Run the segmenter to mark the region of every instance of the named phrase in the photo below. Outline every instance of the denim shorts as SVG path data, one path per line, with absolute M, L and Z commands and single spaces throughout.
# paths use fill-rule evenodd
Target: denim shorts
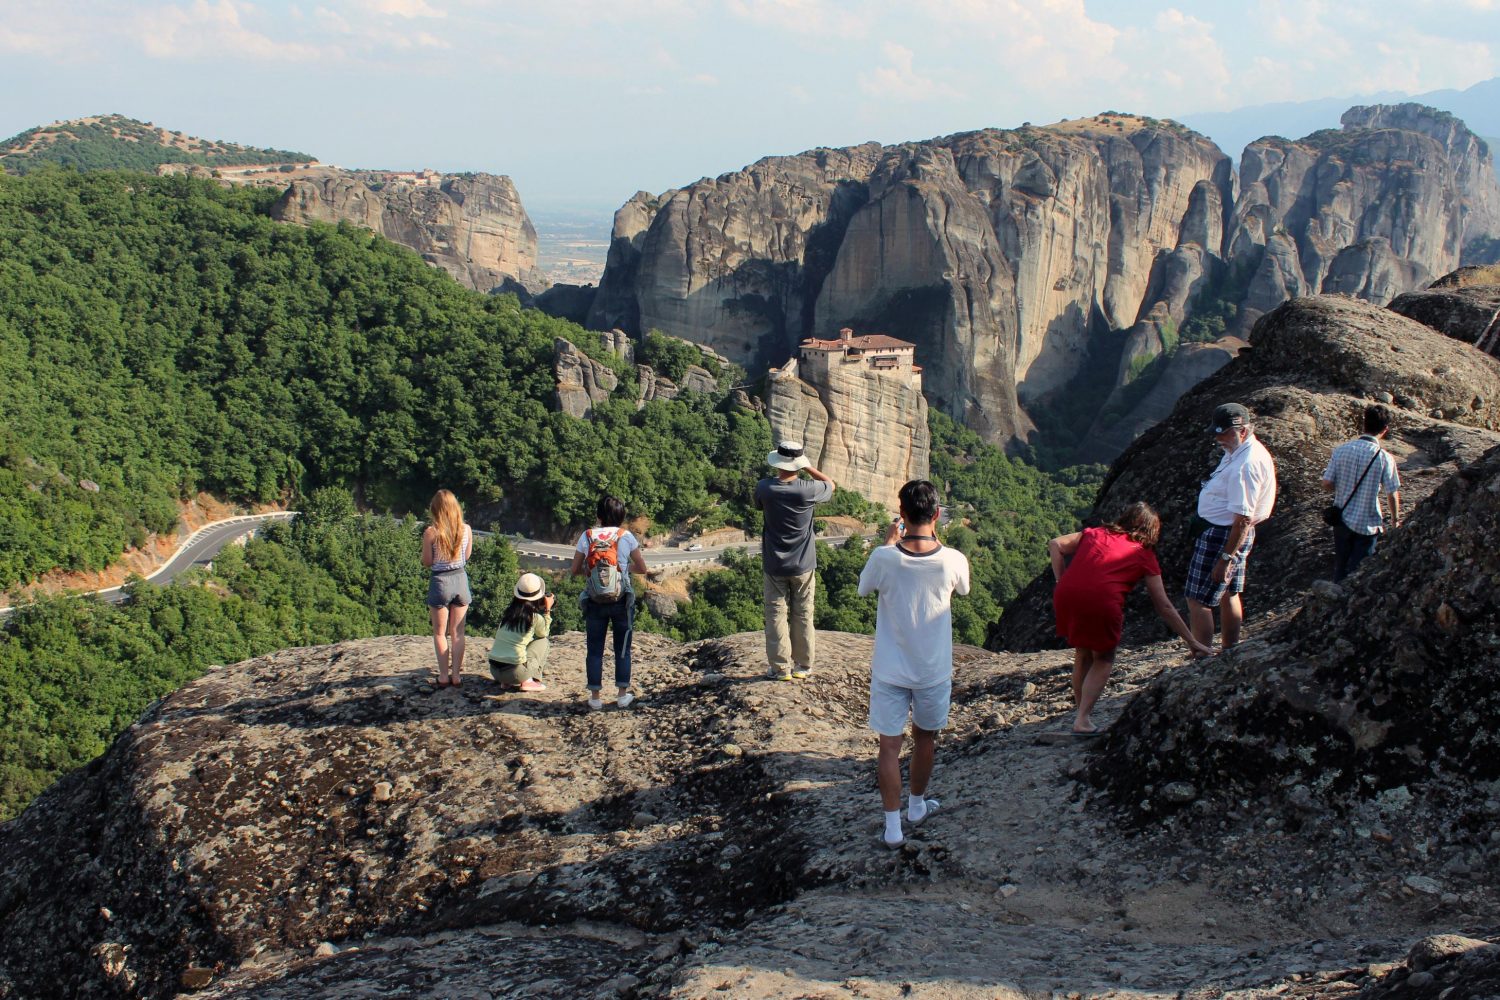
M 889 684 L 871 677 L 869 727 L 880 735 L 893 737 L 903 735 L 909 717 L 914 727 L 933 732 L 943 729 L 947 724 L 951 699 L 952 678 L 936 685 L 915 689 Z

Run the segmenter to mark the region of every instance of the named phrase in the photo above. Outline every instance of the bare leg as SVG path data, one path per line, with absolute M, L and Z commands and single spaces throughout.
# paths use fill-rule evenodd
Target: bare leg
M 437 664 L 438 684 L 446 683 L 450 667 L 450 649 L 447 635 L 449 612 L 448 607 L 430 607 L 430 618 L 433 628 L 433 638 Z
M 1243 618 L 1243 612 L 1240 594 L 1227 594 L 1221 602 L 1222 645 L 1225 650 L 1235 645 L 1240 641 Z
M 1083 648 L 1074 648 L 1074 661 L 1071 682 L 1071 691 L 1073 703 L 1077 706 L 1081 699 L 1083 682 L 1091 663 L 1091 651 Z
M 899 809 L 901 785 L 900 770 L 900 757 L 904 736 L 891 736 L 879 735 L 878 776 L 883 808 L 888 813 Z
M 455 681 L 461 677 L 466 643 L 465 624 L 468 606 L 452 606 L 449 611 L 448 634 L 450 638 L 450 673 Z
M 1213 609 L 1206 606 L 1189 597 L 1187 602 L 1189 610 L 1189 622 L 1194 638 L 1201 643 L 1211 647 L 1213 643 L 1214 629 L 1214 622 Z
M 909 769 L 910 789 L 911 796 L 923 797 L 928 785 L 934 765 L 936 733 L 913 726 L 912 730 L 914 747 Z M 898 772 L 898 804 L 899 802 L 899 770 Z
M 1115 650 L 1092 651 L 1090 667 L 1083 683 L 1074 724 L 1073 731 L 1081 733 L 1097 731 L 1089 716 L 1107 682 L 1112 666 Z

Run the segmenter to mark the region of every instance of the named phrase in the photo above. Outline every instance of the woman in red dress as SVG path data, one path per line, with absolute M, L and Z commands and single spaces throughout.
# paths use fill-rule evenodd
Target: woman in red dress
M 1143 577 L 1157 613 L 1198 657 L 1212 655 L 1212 649 L 1196 641 L 1165 592 L 1154 548 L 1160 533 L 1160 518 L 1148 504 L 1137 502 L 1129 506 L 1114 523 L 1051 539 L 1048 547 L 1056 583 L 1054 599 L 1057 632 L 1074 650 L 1072 691 L 1077 711 L 1072 731 L 1079 734 L 1098 733 L 1089 716 L 1108 678 L 1121 637 L 1125 597 Z

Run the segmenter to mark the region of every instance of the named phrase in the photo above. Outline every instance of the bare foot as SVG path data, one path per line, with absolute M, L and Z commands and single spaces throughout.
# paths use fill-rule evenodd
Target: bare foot
M 1090 720 L 1079 720 L 1074 723 L 1072 731 L 1078 734 L 1090 734 L 1097 733 L 1098 729 L 1094 726 Z

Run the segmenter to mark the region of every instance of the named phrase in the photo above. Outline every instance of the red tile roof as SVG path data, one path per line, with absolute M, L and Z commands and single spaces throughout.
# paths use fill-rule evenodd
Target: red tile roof
M 801 347 L 825 350 L 836 350 L 851 349 L 869 350 L 914 349 L 914 344 L 883 334 L 853 336 L 849 340 L 835 339 L 826 340 L 815 338 L 809 338 L 801 342 Z

